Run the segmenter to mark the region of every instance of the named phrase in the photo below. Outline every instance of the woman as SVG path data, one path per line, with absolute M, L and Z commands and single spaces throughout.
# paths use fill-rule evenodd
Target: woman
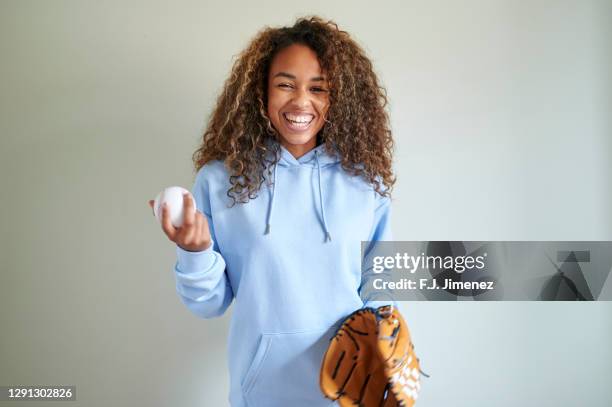
M 176 287 L 182 302 L 201 319 L 219 316 L 234 302 L 229 338 L 230 402 L 232 406 L 327 406 L 333 403 L 323 397 L 318 384 L 320 364 L 329 340 L 344 317 L 357 309 L 393 303 L 388 297 L 363 297 L 364 289 L 373 276 L 369 270 L 362 272 L 361 241 L 390 240 L 389 191 L 395 181 L 391 170 L 392 139 L 385 107 L 387 100 L 368 58 L 346 32 L 339 30 L 335 23 L 316 17 L 298 19 L 293 27 L 264 28 L 238 57 L 219 97 L 200 146 L 193 157 L 197 172 L 192 192 L 199 212 L 185 218 L 183 227 L 175 229 L 163 210 L 163 230 L 177 246 Z M 185 199 L 185 214 L 191 214 L 192 200 Z

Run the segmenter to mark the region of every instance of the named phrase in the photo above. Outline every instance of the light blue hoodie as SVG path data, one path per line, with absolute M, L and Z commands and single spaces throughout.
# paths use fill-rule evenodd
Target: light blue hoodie
M 329 156 L 321 145 L 297 159 L 282 146 L 280 160 L 274 168 L 273 185 L 264 182 L 256 199 L 230 207 L 231 199 L 226 195 L 230 186 L 228 173 L 221 161 L 209 162 L 198 171 L 192 191 L 198 209 L 207 217 L 213 241 L 209 249 L 199 252 L 188 252 L 177 246 L 177 261 L 174 269 L 178 296 L 193 314 L 206 319 L 221 316 L 233 300 L 234 304 L 229 334 L 228 355 L 230 378 L 230 402 L 232 407 L 312 407 L 338 405 L 323 396 L 319 386 L 319 374 L 322 358 L 331 338 L 344 318 L 356 309 L 394 303 L 392 297 L 360 298 L 360 287 L 376 275 L 367 270 L 362 273 L 361 241 L 390 240 L 390 199 L 381 197 L 362 177 L 351 176 L 341 168 L 339 159 Z

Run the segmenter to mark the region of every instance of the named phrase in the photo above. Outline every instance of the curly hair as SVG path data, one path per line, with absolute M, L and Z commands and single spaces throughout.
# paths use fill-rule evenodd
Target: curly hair
M 371 62 L 359 45 L 333 21 L 325 21 L 318 16 L 300 17 L 292 27 L 272 28 L 267 26 L 260 30 L 234 62 L 231 73 L 218 97 L 199 147 L 192 156 L 196 172 L 209 161 L 222 160 L 230 175 L 230 188 L 226 193 L 234 202 L 244 203 L 255 197 L 265 179 L 264 173 L 277 163 L 279 145 L 269 141 L 280 140 L 278 132 L 272 125 L 266 111 L 268 74 L 272 60 L 279 51 L 293 44 L 306 45 L 316 53 L 321 69 L 327 73 L 329 84 L 329 108 L 325 124 L 317 136 L 317 141 L 325 144 L 325 150 L 338 158 L 343 169 L 350 174 L 363 177 L 381 196 L 389 196 L 396 179 L 391 168 L 394 143 L 385 107 L 388 103 L 386 91 L 379 83 Z

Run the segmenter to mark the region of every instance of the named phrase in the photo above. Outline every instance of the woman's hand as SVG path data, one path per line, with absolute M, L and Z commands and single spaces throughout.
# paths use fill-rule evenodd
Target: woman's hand
M 178 246 L 187 251 L 198 252 L 207 249 L 211 244 L 211 237 L 207 220 L 205 216 L 199 211 L 194 211 L 192 197 L 188 194 L 183 194 L 183 209 L 184 217 L 182 226 L 177 228 L 172 225 L 168 212 L 168 208 L 162 204 L 161 224 L 163 230 L 170 240 L 176 243 Z M 149 200 L 148 203 L 153 210 L 154 200 Z

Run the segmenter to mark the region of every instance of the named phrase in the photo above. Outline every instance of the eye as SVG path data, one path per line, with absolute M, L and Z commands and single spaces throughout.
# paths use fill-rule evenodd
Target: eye
M 319 87 L 315 87 L 311 89 L 316 92 L 326 92 L 328 91 L 323 88 Z
M 289 87 L 290 89 L 291 85 L 284 83 L 282 83 L 277 86 L 279 87 Z

